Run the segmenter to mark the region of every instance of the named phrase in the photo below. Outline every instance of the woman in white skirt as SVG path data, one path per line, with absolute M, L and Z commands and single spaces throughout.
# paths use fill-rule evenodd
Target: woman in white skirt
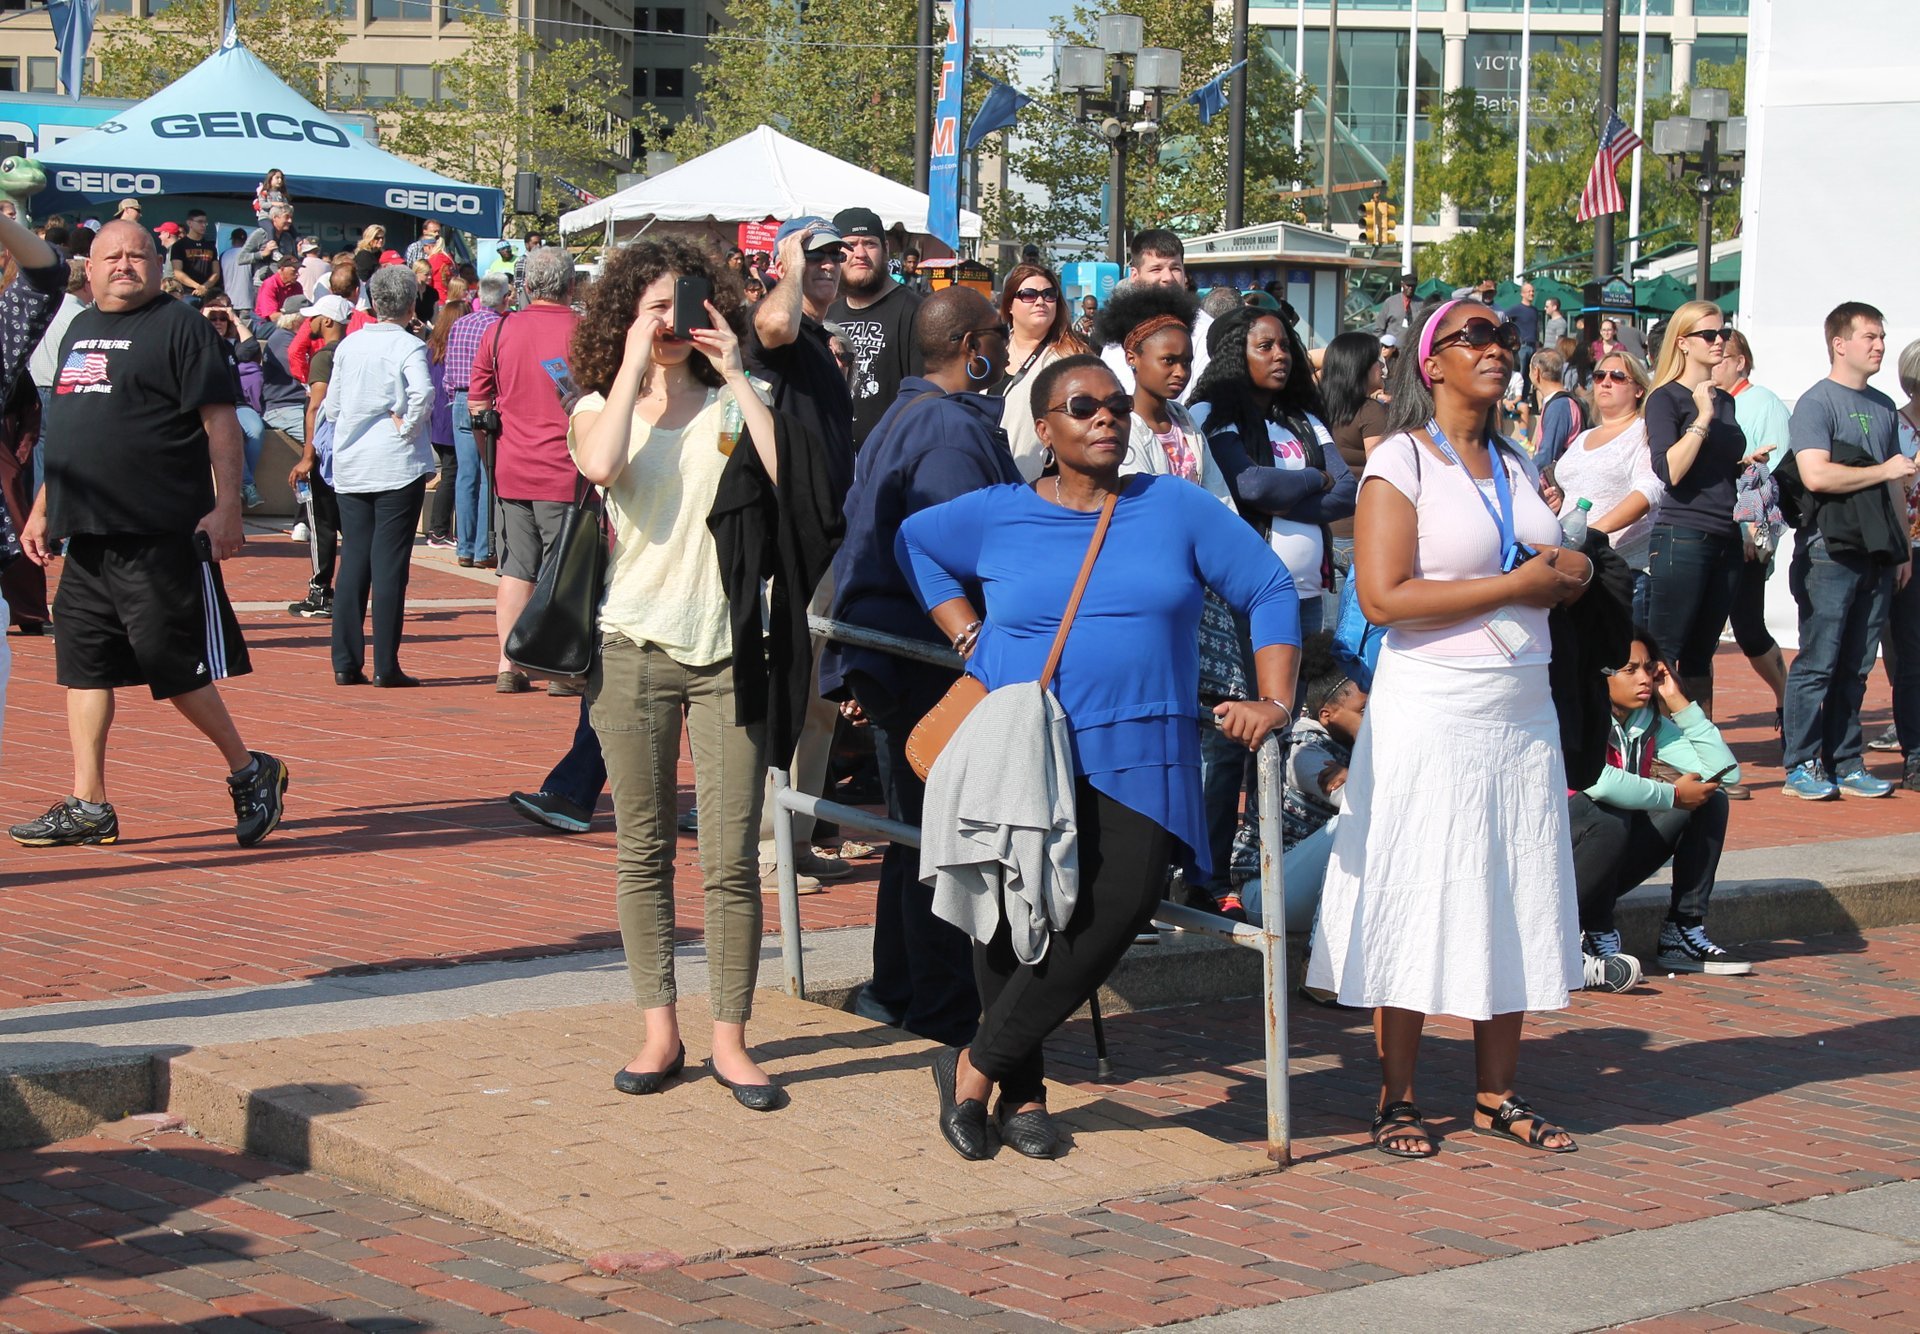
M 1353 756 L 1326 880 L 1308 986 L 1337 992 L 1342 1004 L 1372 1008 L 1384 1082 L 1372 1133 L 1377 1148 L 1397 1157 L 1428 1157 L 1438 1151 L 1414 1099 L 1416 1055 L 1426 1015 L 1447 1013 L 1474 1021 L 1478 1128 L 1549 1152 L 1571 1152 L 1575 1142 L 1513 1093 L 1524 1011 L 1563 1008 L 1582 977 L 1563 759 L 1549 681 L 1548 609 L 1579 598 L 1593 574 L 1586 557 L 1559 548 L 1560 530 L 1522 453 L 1489 433 L 1492 418 L 1513 370 L 1518 332 L 1485 304 L 1462 299 L 1440 306 L 1413 331 L 1414 354 L 1395 365 L 1388 435 L 1371 455 L 1357 505 L 1355 570 L 1361 607 L 1372 622 L 1388 629 Z

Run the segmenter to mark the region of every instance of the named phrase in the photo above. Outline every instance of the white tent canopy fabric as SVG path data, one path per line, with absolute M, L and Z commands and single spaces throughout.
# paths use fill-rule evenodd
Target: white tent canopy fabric
M 847 207 L 869 207 L 890 227 L 898 224 L 911 234 L 926 234 L 930 200 L 926 194 L 848 163 L 761 125 L 746 135 L 618 193 L 562 215 L 561 233 L 571 235 L 632 222 L 753 222 L 813 215 L 828 217 Z M 978 238 L 982 227 L 979 214 L 961 210 L 961 235 Z

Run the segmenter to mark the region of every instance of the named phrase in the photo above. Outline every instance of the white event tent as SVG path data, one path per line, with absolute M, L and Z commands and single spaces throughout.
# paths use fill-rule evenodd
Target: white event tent
M 841 160 L 762 125 L 743 136 L 625 190 L 562 215 L 559 228 L 567 236 L 603 230 L 609 243 L 662 224 L 706 224 L 693 230 L 718 230 L 715 226 L 814 215 L 830 218 L 845 207 L 871 208 L 889 228 L 898 226 L 915 236 L 927 234 L 928 195 Z M 962 209 L 959 226 L 963 237 L 980 236 L 980 215 Z

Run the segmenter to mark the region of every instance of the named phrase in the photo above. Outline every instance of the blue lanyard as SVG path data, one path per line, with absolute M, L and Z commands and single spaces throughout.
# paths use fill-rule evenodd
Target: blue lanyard
M 1488 500 L 1484 491 L 1466 470 L 1456 451 L 1435 421 L 1430 420 L 1426 428 L 1434 443 L 1452 465 L 1459 467 L 1473 485 L 1474 492 L 1496 525 L 1501 543 L 1503 572 L 1511 572 L 1522 560 L 1521 548 L 1516 540 L 1514 510 L 1510 479 L 1498 446 L 1490 439 L 1487 446 L 1498 507 Z

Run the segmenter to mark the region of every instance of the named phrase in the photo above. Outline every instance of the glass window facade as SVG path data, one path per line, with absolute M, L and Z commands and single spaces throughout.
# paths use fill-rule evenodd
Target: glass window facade
M 1392 168 L 1404 150 L 1406 106 L 1405 85 L 1408 34 L 1404 31 L 1343 29 L 1338 33 L 1335 108 L 1336 121 L 1343 133 L 1336 136 L 1335 183 L 1393 176 Z M 1304 75 L 1317 92 L 1305 116 L 1305 149 L 1318 160 L 1325 113 L 1317 91 L 1327 82 L 1327 34 L 1325 28 L 1306 32 Z M 1420 33 L 1415 132 L 1423 140 L 1428 132 L 1426 113 L 1440 97 L 1445 42 L 1439 31 Z M 1282 67 L 1291 69 L 1294 55 L 1294 33 L 1274 28 L 1268 38 Z M 1364 198 L 1356 191 L 1335 198 L 1334 220 L 1353 221 Z
M 1604 10 L 1604 0 L 1532 0 L 1531 10 L 1534 15 L 1601 15 Z M 1469 12 L 1506 13 L 1520 13 L 1523 9 L 1523 0 L 1466 0 Z M 1652 17 L 1670 17 L 1673 13 L 1673 0 L 1646 0 L 1646 13 Z M 1622 9 L 1623 24 L 1638 18 L 1640 11 L 1638 0 L 1623 0 Z M 1745 0 L 1737 0 L 1744 14 Z M 1696 0 L 1696 12 L 1703 12 L 1698 9 L 1703 0 Z
M 361 104 L 376 108 L 400 100 L 423 104 L 431 101 L 435 92 L 434 73 L 430 66 L 335 63 L 328 68 L 328 96 L 330 104 L 336 107 L 349 107 Z
M 1749 17 L 1749 0 L 1694 0 L 1694 12 L 1697 17 Z
M 395 20 L 428 21 L 433 17 L 433 0 L 367 0 L 368 18 L 375 20 Z
M 1464 86 L 1473 89 L 1480 105 L 1504 111 L 1507 123 L 1517 125 L 1521 76 L 1521 39 L 1518 33 L 1470 33 L 1466 39 Z M 1534 34 L 1532 48 L 1536 62 L 1543 56 L 1575 56 L 1597 87 L 1600 73 L 1600 49 L 1598 36 L 1561 36 Z M 1646 92 L 1648 99 L 1668 96 L 1672 87 L 1672 59 L 1669 38 L 1648 34 Z M 1531 117 L 1565 114 L 1587 115 L 1585 106 L 1550 106 L 1535 87 Z M 1631 100 L 1635 38 L 1622 41 L 1624 103 Z
M 1704 67 L 1729 66 L 1745 58 L 1747 47 L 1746 37 L 1741 36 L 1701 36 L 1695 40 L 1693 48 L 1693 67 L 1697 77 Z
M 29 57 L 26 62 L 27 77 L 26 91 L 52 93 L 59 92 L 56 57 Z

